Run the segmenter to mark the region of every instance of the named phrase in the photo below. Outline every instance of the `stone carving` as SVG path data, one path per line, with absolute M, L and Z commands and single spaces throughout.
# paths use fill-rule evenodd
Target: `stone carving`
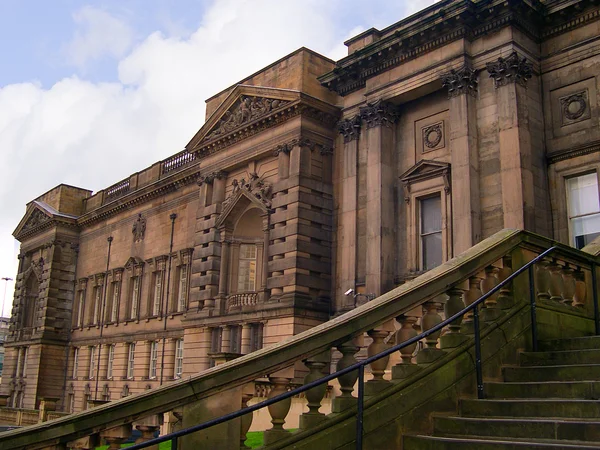
M 495 85 L 496 88 L 511 83 L 517 83 L 524 87 L 527 85 L 527 80 L 531 78 L 533 74 L 533 69 L 532 65 L 525 57 L 521 58 L 515 51 L 507 58 L 500 58 L 495 62 L 487 63 L 486 67 L 490 77 L 494 79 Z
M 422 137 L 424 146 L 428 149 L 435 149 L 439 145 L 442 140 L 443 136 L 443 122 L 439 122 L 432 125 L 427 126 L 422 129 Z
M 333 150 L 331 147 L 314 141 L 308 138 L 299 138 L 293 139 L 286 143 L 277 146 L 274 151 L 274 155 L 276 156 L 283 152 L 284 153 L 289 154 L 295 146 L 309 148 L 311 152 L 318 148 L 321 154 L 324 155 L 332 154 Z
M 353 117 L 353 118 L 341 120 L 337 125 L 338 131 L 343 137 L 345 144 L 353 140 L 358 140 L 360 136 L 361 120 L 360 114 Z
M 478 71 L 467 66 L 464 66 L 457 70 L 452 69 L 449 73 L 442 75 L 442 84 L 448 91 L 448 98 L 455 97 L 466 93 L 475 96 L 477 95 L 478 83 L 477 76 L 478 78 Z
M 215 179 L 222 179 L 226 177 L 227 173 L 223 171 L 215 171 L 208 174 L 200 176 L 198 180 L 198 185 L 201 186 L 206 183 L 207 184 L 211 184 L 213 183 Z
M 289 154 L 292 150 L 295 144 L 295 141 L 292 141 L 292 142 L 281 144 L 276 147 L 274 151 L 274 156 L 277 156 L 281 153 Z
M 38 226 L 51 220 L 51 218 L 38 209 L 35 209 L 32 213 L 27 221 L 24 225 L 21 231 L 22 232 L 28 231 Z
M 31 268 L 39 283 L 40 282 L 42 281 L 42 276 L 44 265 L 45 262 L 43 257 L 41 257 L 36 261 L 37 260 L 32 260 L 31 264 Z
M 241 191 L 244 190 L 262 202 L 267 208 L 271 207 L 272 188 L 271 184 L 261 179 L 255 172 L 250 173 L 250 177 L 247 181 L 243 178 L 239 180 L 235 179 L 232 182 L 233 189 L 231 195 L 222 203 L 225 205 L 229 203 L 233 197 Z
M 560 98 L 561 109 L 563 117 L 569 121 L 575 121 L 581 118 L 588 109 L 588 99 L 587 90 L 585 90 Z
M 242 96 L 239 102 L 234 105 L 230 110 L 226 111 L 222 119 L 218 124 L 216 128 L 204 138 L 205 142 L 222 136 L 230 132 L 244 124 L 261 117 L 276 109 L 286 105 L 288 101 L 258 97 L 252 97 Z
M 397 107 L 389 103 L 379 100 L 364 107 L 360 107 L 360 117 L 367 123 L 367 128 L 371 128 L 381 126 L 391 127 L 398 119 L 398 112 Z
M 144 238 L 146 227 L 146 218 L 142 218 L 142 214 L 139 214 L 137 219 L 134 223 L 132 227 L 132 231 L 134 242 L 139 242 L 143 240 Z

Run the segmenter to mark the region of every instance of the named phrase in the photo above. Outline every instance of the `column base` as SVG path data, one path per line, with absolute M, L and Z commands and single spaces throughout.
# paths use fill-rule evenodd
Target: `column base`
M 370 380 L 365 383 L 364 390 L 364 396 L 372 396 L 377 394 L 391 385 L 390 381 L 384 380 Z
M 277 441 L 290 436 L 291 435 L 289 431 L 283 430 L 273 429 L 269 429 L 264 432 L 264 445 L 269 445 Z
M 496 307 L 492 308 L 483 308 L 481 311 L 481 320 L 484 322 L 490 322 L 494 321 L 498 319 L 504 314 L 501 309 L 497 308 L 499 307 Z
M 506 310 L 512 308 L 515 304 L 514 300 L 512 296 L 499 296 L 497 302 L 497 306 L 502 310 Z
M 417 372 L 422 368 L 415 364 L 399 364 L 392 367 L 392 380 L 402 380 L 407 378 Z
M 299 428 L 302 430 L 308 429 L 314 427 L 319 424 L 326 420 L 326 415 L 321 413 L 313 414 L 305 413 L 300 416 L 299 421 Z
M 335 397 L 332 402 L 332 413 L 339 413 L 349 408 L 356 406 L 357 402 L 357 398 L 353 397 Z
M 436 348 L 425 348 L 418 353 L 416 359 L 418 364 L 428 364 L 433 362 L 441 357 L 445 355 L 445 353 L 443 350 Z
M 459 346 L 468 340 L 468 336 L 458 333 L 450 333 L 445 335 L 440 338 L 440 345 L 441 349 L 451 348 L 455 348 Z

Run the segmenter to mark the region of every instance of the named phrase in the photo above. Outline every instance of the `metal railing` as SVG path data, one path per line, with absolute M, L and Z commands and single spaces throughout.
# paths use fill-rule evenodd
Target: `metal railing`
M 455 314 L 416 336 L 345 368 L 282 394 L 215 419 L 129 447 L 130 450 L 137 450 L 164 442 L 171 441 L 171 446 L 173 450 L 177 449 L 177 441 L 181 437 L 237 418 L 294 396 L 349 373 L 358 370 L 358 387 L 356 433 L 356 450 L 362 450 L 363 434 L 364 390 L 364 367 L 379 359 L 387 356 L 419 341 L 439 331 L 464 315 L 469 311 L 473 311 L 475 357 L 477 388 L 477 393 L 479 400 L 485 398 L 482 370 L 479 305 L 509 284 L 518 276 L 527 271 L 529 276 L 529 291 L 530 295 L 532 344 L 534 352 L 538 350 L 538 342 L 536 312 L 536 297 L 533 268 L 535 264 L 560 247 L 554 246 L 546 250 L 511 274 L 478 299 Z M 591 268 L 595 327 L 596 335 L 600 335 L 600 317 L 596 281 L 596 266 L 595 262 L 590 262 Z

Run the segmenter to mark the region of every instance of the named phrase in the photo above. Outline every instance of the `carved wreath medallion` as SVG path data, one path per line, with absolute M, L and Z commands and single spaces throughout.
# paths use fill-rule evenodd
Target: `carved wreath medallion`
M 424 145 L 427 148 L 423 150 L 434 149 L 438 147 L 443 137 L 443 133 L 442 122 L 438 122 L 438 123 L 424 127 L 422 130 L 422 137 Z
M 560 99 L 561 107 L 563 118 L 569 121 L 575 121 L 582 118 L 586 112 L 588 108 L 587 91 L 584 90 L 567 96 Z

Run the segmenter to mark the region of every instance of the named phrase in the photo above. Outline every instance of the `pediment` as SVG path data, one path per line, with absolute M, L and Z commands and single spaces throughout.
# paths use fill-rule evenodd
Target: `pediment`
M 223 210 L 216 224 L 217 228 L 225 227 L 233 229 L 235 223 L 248 208 L 250 205 L 261 210 L 264 215 L 269 214 L 271 205 L 271 185 L 253 173 L 248 181 L 242 180 L 233 180 L 234 189 L 232 193 L 223 203 Z
M 444 162 L 429 160 L 421 160 L 400 176 L 400 180 L 404 183 L 412 183 L 418 181 L 435 177 L 447 175 L 450 169 L 450 164 Z
M 191 140 L 185 148 L 189 151 L 195 151 L 198 147 L 211 142 L 215 142 L 248 127 L 254 126 L 270 116 L 275 115 L 289 108 L 291 104 L 300 100 L 300 92 L 293 90 L 244 85 L 239 85 L 234 88 Z
M 34 232 L 50 222 L 54 219 L 54 215 L 40 204 L 42 202 L 34 202 L 29 205 L 25 214 L 19 223 L 13 234 L 15 238 L 19 239 Z

